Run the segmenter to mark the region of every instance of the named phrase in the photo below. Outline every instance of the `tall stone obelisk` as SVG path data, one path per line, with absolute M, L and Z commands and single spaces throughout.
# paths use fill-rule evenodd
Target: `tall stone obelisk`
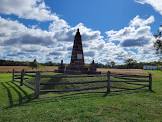
M 82 73 L 94 74 L 101 73 L 96 71 L 96 67 L 94 61 L 94 59 L 91 65 L 89 66 L 83 65 L 85 64 L 84 61 L 84 56 L 82 44 L 82 40 L 81 35 L 79 31 L 79 30 L 78 28 L 75 36 L 74 39 L 73 47 L 72 51 L 70 64 L 66 66 L 63 64 L 63 60 L 62 60 L 60 65 L 56 71 L 62 73 L 78 74 L 79 72 L 79 74 Z
M 79 65 L 77 66 L 81 65 L 84 65 L 84 57 L 82 43 L 82 39 L 78 28 L 77 31 L 77 32 L 74 39 L 74 42 L 72 51 L 71 60 L 70 64 L 73 65 Z

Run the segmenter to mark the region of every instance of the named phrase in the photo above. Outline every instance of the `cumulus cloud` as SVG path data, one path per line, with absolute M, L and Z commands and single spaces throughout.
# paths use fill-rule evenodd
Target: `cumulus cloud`
M 128 26 L 129 27 L 124 27 L 124 28 L 117 31 L 111 30 L 106 32 L 108 39 L 108 40 L 117 46 L 122 47 L 125 53 L 126 52 L 124 56 L 126 58 L 130 57 L 135 59 L 139 61 L 146 61 L 157 60 L 157 58 L 155 54 L 154 47 L 153 48 L 154 37 L 151 32 L 151 25 L 154 21 L 154 17 L 152 16 L 146 19 L 143 19 L 138 16 L 137 16 L 131 20 Z M 121 55 L 120 53 L 118 54 Z M 120 57 L 122 56 L 118 56 Z
M 0 13 L 11 15 L 12 14 L 16 15 L 21 18 L 29 19 L 33 19 L 41 21 L 54 20 L 58 20 L 58 17 L 54 14 L 52 14 L 49 8 L 50 7 L 47 7 L 44 1 L 45 0 L 1 0 L 0 7 Z
M 85 61 L 87 62 L 91 62 L 93 58 L 98 58 L 97 55 L 99 55 L 98 49 L 104 48 L 105 42 L 103 38 L 101 35 L 100 31 L 95 31 L 91 29 L 86 27 L 84 24 L 80 23 L 77 25 L 73 27 L 70 26 L 63 20 L 60 21 L 60 25 L 56 22 L 51 23 L 48 30 L 47 31 L 36 28 L 30 28 L 17 21 L 10 20 L 8 19 L 0 18 L 0 42 L 1 46 L 3 49 L 2 56 L 0 57 L 4 57 L 10 59 L 19 59 L 23 60 L 26 56 L 26 59 L 38 58 L 40 62 L 41 61 L 45 61 L 50 60 L 57 62 L 60 62 L 61 58 L 62 59 L 69 63 L 74 38 L 77 28 L 80 28 L 80 30 L 82 37 L 83 43 L 83 47 L 85 52 L 85 56 L 88 60 Z M 97 60 L 101 62 L 101 60 L 95 59 Z
M 149 40 L 148 40 L 144 38 L 139 38 L 137 39 L 127 39 L 122 42 L 121 46 L 125 47 L 138 46 L 143 46 L 149 43 Z
M 59 19 L 50 23 L 48 30 L 44 30 L 37 28 L 31 28 L 26 26 L 20 22 L 2 18 L 0 16 L 0 47 L 1 53 L 0 57 L 5 59 L 22 60 L 33 60 L 35 57 L 39 62 L 51 61 L 58 62 L 62 59 L 67 63 L 69 63 L 71 54 L 74 36 L 78 27 L 82 36 L 82 40 L 85 59 L 86 63 L 90 63 L 93 59 L 99 63 L 106 63 L 113 60 L 118 63 L 122 63 L 126 58 L 131 57 L 141 61 L 147 60 L 148 61 L 157 59 L 156 58 L 153 53 L 152 37 L 153 37 L 150 31 L 150 26 L 154 21 L 153 15 L 146 19 L 143 19 L 137 16 L 131 20 L 128 26 L 121 29 L 117 31 L 111 30 L 106 32 L 107 37 L 102 36 L 101 32 L 87 27 L 82 23 L 80 23 L 73 27 L 68 24 L 65 20 Z
M 162 15 L 162 1 L 160 0 L 134 0 L 137 2 L 141 4 L 147 4 L 151 5 L 154 9 Z
M 148 17 L 150 18 L 144 19 L 143 19 L 138 16 L 137 16 L 132 20 L 131 20 L 128 27 L 124 27 L 124 28 L 118 31 L 111 30 L 106 32 L 107 35 L 110 41 L 118 41 L 118 43 L 122 46 L 142 46 L 146 44 L 149 44 L 150 42 L 153 38 L 153 36 L 150 30 L 151 30 L 150 24 L 151 25 L 154 21 L 154 17 L 152 16 Z
M 54 35 L 50 32 L 44 31 L 40 29 L 27 28 L 26 26 L 22 24 L 17 21 L 7 20 L 0 17 L 0 27 L 1 29 L 0 34 L 1 36 L 0 41 L 1 45 L 5 45 L 7 46 L 11 45 L 24 44 L 33 44 L 49 45 L 53 43 L 54 43 L 53 36 Z
M 53 39 L 53 35 L 55 35 L 51 32 L 38 29 L 29 28 L 22 24 L 17 21 L 8 20 L 3 18 L 0 18 L 0 36 L 1 34 L 0 40 L 0 44 L 2 48 L 3 46 L 2 55 L 3 53 L 2 57 L 8 58 L 11 59 L 13 58 L 19 60 L 17 59 L 21 59 L 21 60 L 30 58 L 30 59 L 34 57 L 39 57 L 42 53 L 42 57 L 52 49 L 50 48 L 56 44 L 55 40 Z M 40 58 L 41 61 L 45 60 L 44 58 Z M 22 57 L 23 55 L 23 59 Z

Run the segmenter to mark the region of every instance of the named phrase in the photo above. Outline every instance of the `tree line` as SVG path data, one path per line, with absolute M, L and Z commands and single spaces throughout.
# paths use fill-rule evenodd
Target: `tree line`
M 143 66 L 147 65 L 152 66 L 162 66 L 162 62 L 160 61 L 146 62 L 138 62 L 135 60 L 131 58 L 127 59 L 126 59 L 123 64 L 117 64 L 113 61 L 114 62 L 109 62 L 106 64 L 96 63 L 97 68 L 109 68 L 124 69 L 143 69 Z
M 96 63 L 95 63 L 97 68 L 111 68 L 126 69 L 142 69 L 144 65 L 157 66 L 162 66 L 162 62 L 161 61 L 147 62 L 138 62 L 135 60 L 131 58 L 128 59 L 127 58 L 123 64 L 117 64 L 113 61 L 109 62 L 106 63 L 108 64 Z M 56 63 L 49 61 L 50 62 L 41 63 L 37 62 L 37 61 L 35 58 L 34 60 L 30 62 L 26 61 L 21 61 L 5 60 L 0 60 L 0 66 L 29 66 L 33 68 L 37 68 L 41 65 L 42 66 L 59 66 L 60 64 L 61 63 Z

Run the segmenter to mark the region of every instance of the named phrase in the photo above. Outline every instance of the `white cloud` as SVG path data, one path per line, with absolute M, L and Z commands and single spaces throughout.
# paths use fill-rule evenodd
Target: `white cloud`
M 17 21 L 8 20 L 3 18 L 0 18 L 0 43 L 3 48 L 2 56 L 0 57 L 11 59 L 19 59 L 23 60 L 24 59 L 33 60 L 34 57 L 39 59 L 39 61 L 43 61 L 50 60 L 58 62 L 62 59 L 66 60 L 64 61 L 69 63 L 70 59 L 71 51 L 75 33 L 76 33 L 77 28 L 80 28 L 80 30 L 82 37 L 85 54 L 89 52 L 92 54 L 90 55 L 85 55 L 87 60 L 85 61 L 87 62 L 91 62 L 95 58 L 98 62 L 102 61 L 101 57 L 99 60 L 98 57 L 100 55 L 98 50 L 106 48 L 104 47 L 106 43 L 101 35 L 100 31 L 95 31 L 91 29 L 86 27 L 81 23 L 73 27 L 69 26 L 64 20 L 59 21 L 62 23 L 60 25 L 56 22 L 51 23 L 50 28 L 49 26 L 49 31 L 45 31 L 37 28 L 30 28 Z
M 58 17 L 54 14 L 52 14 L 50 10 L 45 4 L 44 0 L 1 0 L 0 3 L 0 13 L 11 15 L 12 14 L 16 15 L 21 18 L 29 19 L 33 19 L 41 21 L 54 20 L 58 20 Z
M 151 25 L 154 21 L 154 17 L 152 16 L 148 17 L 150 18 L 144 19 L 143 19 L 138 16 L 137 16 L 132 20 L 131 20 L 128 27 L 124 27 L 124 28 L 118 31 L 111 30 L 106 32 L 107 35 L 110 41 L 115 41 L 119 43 L 120 43 L 120 45 L 128 47 L 126 46 L 142 46 L 146 44 L 150 43 L 151 39 L 152 41 L 153 36 L 150 30 L 151 30 L 150 24 Z
M 162 0 L 134 0 L 137 2 L 141 4 L 147 4 L 151 5 L 154 9 L 162 15 Z
M 0 17 L 0 31 L 1 29 L 0 34 L 1 36 L 0 41 L 1 45 L 8 45 L 25 44 L 35 44 L 48 45 L 52 43 L 53 43 L 53 39 L 52 39 L 53 34 L 50 32 L 44 31 L 40 29 L 27 28 L 26 26 L 22 24 L 17 21 L 7 20 Z
M 31 57 L 41 57 L 40 60 L 43 61 L 43 55 L 45 55 L 51 50 L 50 46 L 55 45 L 56 42 L 55 41 L 53 38 L 53 34 L 52 32 L 44 31 L 40 29 L 37 29 L 29 28 L 22 24 L 17 21 L 8 20 L 1 18 L 0 19 L 0 44 L 2 48 L 3 46 L 3 50 L 2 52 L 3 56 L 0 57 L 12 59 L 11 58 L 18 60 L 19 58 L 20 60 L 27 59 L 31 59 Z M 39 55 L 43 54 L 42 55 L 42 56 Z
M 135 18 L 131 20 L 128 26 L 129 27 L 125 27 L 122 29 L 117 31 L 111 30 L 106 32 L 108 38 L 108 42 L 109 41 L 113 43 L 117 46 L 118 46 L 124 50 L 124 52 L 127 52 L 126 57 L 131 57 L 139 61 L 149 61 L 156 60 L 159 58 L 155 55 L 155 51 L 153 46 L 154 38 L 154 37 L 151 32 L 151 25 L 154 21 L 154 17 L 152 16 L 146 19 L 143 19 L 138 16 L 135 17 Z
M 106 32 L 107 37 L 102 36 L 100 31 L 96 30 L 91 30 L 93 29 L 86 27 L 82 22 L 72 28 L 66 21 L 62 19 L 58 19 L 58 21 L 53 21 L 50 25 L 48 30 L 43 30 L 36 28 L 30 28 L 17 21 L 8 20 L 0 17 L 0 42 L 1 58 L 17 60 L 32 60 L 35 58 L 40 62 L 50 61 L 59 62 L 62 58 L 66 63 L 70 63 L 70 58 L 74 36 L 76 32 L 77 28 L 79 28 L 82 36 L 84 53 L 85 53 L 85 61 L 89 63 L 94 59 L 97 63 L 98 62 L 106 63 L 110 61 L 114 61 L 120 63 L 122 63 L 126 58 L 131 57 L 136 59 L 140 61 L 144 61 L 144 60 L 148 61 L 158 59 L 154 55 L 152 43 L 152 35 L 150 31 L 150 24 L 154 22 L 154 17 L 152 16 L 146 19 L 143 19 L 138 16 L 131 20 L 128 26 L 121 29 L 117 31 L 111 30 Z M 143 39 L 148 43 L 143 43 L 142 48 L 138 43 L 133 45 L 129 45 L 130 42 L 140 40 L 138 39 Z M 127 44 L 127 46 L 124 46 L 123 42 Z

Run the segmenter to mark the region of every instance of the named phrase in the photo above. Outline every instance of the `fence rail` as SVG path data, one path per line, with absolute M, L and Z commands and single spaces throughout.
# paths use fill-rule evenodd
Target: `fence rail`
M 94 75 L 96 74 L 90 75 L 87 74 L 86 76 L 85 74 L 81 75 L 72 75 L 62 74 L 53 76 L 44 74 L 41 74 L 41 77 L 46 78 L 74 78 L 87 77 L 104 77 L 107 75 L 105 74 L 100 74 L 100 75 L 98 74 Z
M 101 86 L 103 87 L 99 87 L 85 88 L 80 88 L 76 89 L 78 88 L 71 89 L 57 90 L 41 90 L 39 91 L 46 92 L 69 92 L 78 91 L 82 91 L 93 90 L 106 88 L 106 86 Z
M 54 92 L 58 93 L 63 92 L 73 92 L 93 90 L 102 89 L 106 89 L 105 93 L 108 94 L 111 92 L 118 92 L 126 90 L 135 90 L 139 89 L 148 88 L 148 90 L 152 91 L 152 76 L 151 74 L 147 75 L 134 75 L 122 74 L 118 74 L 112 73 L 108 71 L 107 74 L 103 74 L 99 75 L 100 74 L 86 75 L 66 75 L 68 74 L 62 75 L 63 74 L 54 76 L 42 74 L 39 71 L 35 72 L 25 72 L 25 70 L 20 71 L 22 72 L 16 72 L 13 68 L 12 77 L 12 81 L 19 80 L 20 84 L 20 86 L 22 86 L 24 85 L 30 88 L 35 91 L 34 92 L 36 97 L 39 97 L 41 91 L 42 92 Z M 75 82 L 56 82 L 45 83 L 40 80 L 43 78 L 79 78 L 82 77 L 84 78 L 89 77 L 104 77 L 107 79 L 105 80 L 88 81 L 80 82 L 81 81 Z M 75 88 L 58 90 L 56 89 L 41 89 L 41 86 L 53 86 L 64 85 L 68 85 L 89 84 L 95 84 L 97 83 L 104 83 L 107 85 L 101 86 L 94 86 L 86 88 Z M 114 83 L 123 83 L 132 85 L 139 86 L 138 88 L 130 88 L 119 86 L 113 86 Z M 26 82 L 26 78 L 27 80 L 29 76 L 30 77 L 34 78 L 33 84 Z
M 66 85 L 79 84 L 87 84 L 98 83 L 107 82 L 103 80 L 104 81 L 95 81 L 81 82 L 58 82 L 44 83 L 40 83 L 40 85 Z
M 126 74 L 121 74 L 111 73 L 111 76 L 116 77 L 128 77 L 132 78 L 130 77 L 143 78 L 148 78 L 150 76 L 148 75 L 140 75 Z

